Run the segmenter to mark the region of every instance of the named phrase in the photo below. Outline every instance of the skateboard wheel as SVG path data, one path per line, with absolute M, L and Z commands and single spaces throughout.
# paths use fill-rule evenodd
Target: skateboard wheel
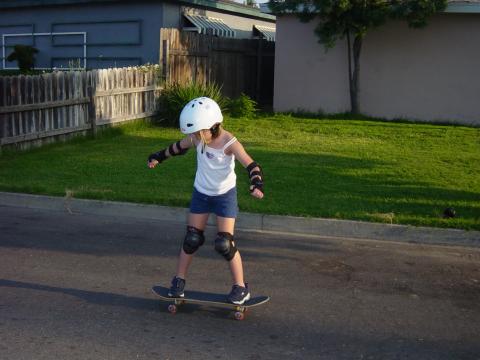
M 171 303 L 168 307 L 168 311 L 172 314 L 176 314 L 177 310 L 177 309 L 176 305 L 172 304 Z
M 243 320 L 244 318 L 244 313 L 239 311 L 236 311 L 234 315 L 236 320 Z

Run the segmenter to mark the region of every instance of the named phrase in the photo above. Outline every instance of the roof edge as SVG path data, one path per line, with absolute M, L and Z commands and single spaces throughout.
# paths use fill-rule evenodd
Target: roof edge
M 480 13 L 480 0 L 456 0 L 452 1 L 448 1 L 446 9 L 439 13 L 465 13 L 469 14 L 476 13 Z M 293 14 L 297 12 L 301 12 L 304 6 L 300 5 L 297 8 L 298 11 L 289 11 L 288 14 Z M 284 14 L 280 14 L 276 16 L 280 16 Z
M 464 1 L 466 2 L 449 2 L 446 9 L 443 11 L 446 13 L 480 13 L 480 2 L 470 2 Z
M 276 20 L 276 16 L 269 14 L 263 13 L 258 9 L 254 8 L 250 8 L 241 4 L 237 4 L 233 2 L 210 0 L 181 0 L 177 1 L 167 0 L 163 0 L 166 2 L 174 2 L 178 4 L 192 6 L 197 6 L 209 9 L 222 11 L 234 14 L 241 14 L 250 17 L 274 22 Z M 127 0 L 24 0 L 20 1 L 10 0 L 0 1 L 0 9 L 10 9 L 31 7 L 50 6 L 80 5 L 92 3 L 102 4 L 127 2 Z M 155 2 L 150 0 L 149 2 Z

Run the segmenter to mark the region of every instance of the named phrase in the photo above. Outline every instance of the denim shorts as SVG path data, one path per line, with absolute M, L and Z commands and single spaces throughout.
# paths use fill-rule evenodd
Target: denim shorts
M 194 188 L 190 205 L 190 212 L 196 214 L 213 213 L 221 217 L 232 218 L 236 218 L 238 211 L 237 195 L 236 186 L 223 195 L 212 196 L 206 195 L 201 193 Z

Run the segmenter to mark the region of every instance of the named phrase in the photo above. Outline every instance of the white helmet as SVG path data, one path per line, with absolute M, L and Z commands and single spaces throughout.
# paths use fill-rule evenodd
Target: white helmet
M 219 105 L 213 100 L 207 97 L 200 97 L 192 100 L 185 105 L 180 115 L 180 128 L 183 134 L 190 134 L 205 129 L 209 129 L 214 125 L 223 121 L 223 117 Z

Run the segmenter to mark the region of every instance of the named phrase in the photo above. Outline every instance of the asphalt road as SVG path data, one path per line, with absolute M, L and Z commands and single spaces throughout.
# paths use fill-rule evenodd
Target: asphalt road
M 171 315 L 149 290 L 152 284 L 168 284 L 175 269 L 176 258 L 184 233 L 184 225 L 166 222 L 76 214 L 0 206 L 0 359 L 371 359 L 480 359 L 480 249 L 308 236 L 237 232 L 236 240 L 243 256 L 246 275 L 253 295 L 271 295 L 269 304 L 251 310 L 244 321 L 235 321 L 229 311 L 189 305 L 182 307 L 176 315 Z M 212 244 L 214 232 L 208 231 L 207 241 L 194 260 L 187 283 L 187 288 L 209 291 L 228 292 L 231 284 L 227 263 L 214 252 Z

